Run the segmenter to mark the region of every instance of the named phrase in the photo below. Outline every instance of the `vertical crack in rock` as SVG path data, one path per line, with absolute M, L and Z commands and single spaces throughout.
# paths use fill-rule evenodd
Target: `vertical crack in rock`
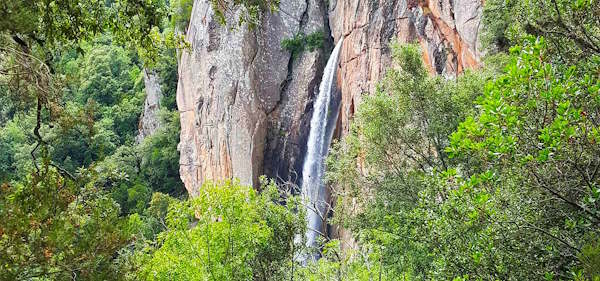
M 243 184 L 258 184 L 258 177 L 264 173 L 270 175 L 267 167 L 273 167 L 266 155 L 274 155 L 278 164 L 297 159 L 297 151 L 287 148 L 298 142 L 297 136 L 301 135 L 298 123 L 302 118 L 310 87 L 318 71 L 319 53 L 307 55 L 297 62 L 290 61 L 290 54 L 280 48 L 281 40 L 291 37 L 301 30 L 314 31 L 314 26 L 323 26 L 322 20 L 315 23 L 311 13 L 314 9 L 313 2 L 308 3 L 304 0 L 293 0 L 282 2 L 280 6 L 281 11 L 265 15 L 261 23 L 252 31 L 243 26 L 234 30 L 214 24 L 214 15 L 208 0 L 196 0 L 186 37 L 192 44 L 192 51 L 181 53 L 180 76 L 177 98 L 182 126 L 180 148 L 181 154 L 181 176 L 191 195 L 195 193 L 206 179 L 216 180 L 233 177 L 239 178 Z M 202 100 L 202 109 L 194 108 Z M 271 146 L 271 139 L 277 144 Z M 228 19 L 230 23 L 236 20 Z

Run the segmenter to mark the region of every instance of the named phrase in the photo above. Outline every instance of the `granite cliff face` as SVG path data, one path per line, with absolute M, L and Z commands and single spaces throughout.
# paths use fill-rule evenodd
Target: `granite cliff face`
M 319 0 L 282 1 L 279 12 L 265 17 L 261 25 L 251 30 L 245 27 L 234 28 L 219 25 L 208 0 L 199 0 L 194 3 L 191 20 L 186 36 L 191 45 L 191 51 L 183 52 L 180 59 L 177 99 L 181 122 L 180 161 L 180 173 L 183 181 L 190 194 L 194 195 L 204 180 L 237 177 L 242 183 L 257 185 L 259 176 L 265 173 L 272 176 L 278 175 L 286 179 L 292 176 L 289 171 L 300 169 L 302 144 L 306 138 L 309 115 L 309 101 L 318 85 L 323 63 L 323 51 L 317 51 L 304 54 L 294 59 L 290 53 L 281 48 L 280 43 L 283 39 L 292 37 L 299 32 L 309 33 L 326 28 L 326 9 Z
M 160 102 L 162 98 L 162 92 L 158 74 L 154 71 L 144 68 L 143 72 L 146 97 L 144 104 L 144 108 L 138 124 L 138 134 L 136 137 L 136 142 L 140 143 L 147 137 L 153 134 L 160 126 L 160 120 L 158 114 L 160 107 Z
M 360 102 L 361 95 L 374 91 L 375 85 L 391 64 L 390 43 L 394 37 L 401 42 L 419 41 L 424 51 L 423 59 L 432 72 L 450 77 L 479 64 L 478 36 L 480 28 L 481 0 L 441 0 L 437 1 L 395 0 L 282 0 L 279 12 L 266 16 L 260 25 L 252 30 L 219 25 L 207 0 L 196 0 L 186 36 L 191 45 L 191 50 L 182 52 L 179 64 L 179 78 L 177 101 L 181 119 L 180 164 L 181 177 L 191 195 L 196 194 L 202 182 L 209 179 L 238 178 L 244 183 L 257 185 L 259 176 L 264 174 L 282 181 L 298 182 L 301 172 L 313 102 L 328 54 L 323 50 L 303 53 L 295 57 L 281 47 L 281 41 L 298 33 L 308 34 L 321 30 L 325 35 L 325 50 L 331 50 L 333 43 L 345 36 L 336 82 L 341 92 L 341 110 L 338 122 L 338 135 L 343 135 L 348 129 L 350 119 Z
M 400 42 L 419 42 L 423 51 L 423 59 L 431 73 L 452 77 L 468 68 L 478 67 L 479 61 L 479 43 L 478 39 L 482 9 L 481 0 L 386 0 L 365 2 L 358 0 L 330 0 L 329 15 L 333 38 L 345 37 L 344 46 L 341 56 L 341 70 L 338 79 L 342 95 L 342 106 L 340 114 L 340 131 L 343 135 L 349 128 L 349 122 L 361 99 L 361 94 L 374 92 L 377 83 L 385 74 L 385 70 L 391 66 L 391 52 L 389 44 L 394 39 Z

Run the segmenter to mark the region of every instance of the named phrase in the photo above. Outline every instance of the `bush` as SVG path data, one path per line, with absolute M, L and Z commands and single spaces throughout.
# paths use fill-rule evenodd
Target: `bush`
M 284 266 L 292 266 L 294 259 L 294 237 L 303 231 L 303 217 L 296 215 L 293 210 L 298 207 L 293 201 L 289 201 L 287 206 L 278 204 L 279 195 L 273 183 L 266 185 L 262 195 L 258 195 L 252 188 L 230 181 L 226 181 L 218 183 L 205 182 L 196 198 L 170 204 L 167 219 L 167 230 L 159 236 L 158 247 L 148 258 L 141 271 L 143 278 L 150 280 L 168 280 L 172 278 L 184 280 L 281 280 Z
M 322 49 L 324 46 L 324 41 L 325 39 L 323 31 L 317 31 L 307 35 L 302 33 L 298 33 L 291 38 L 285 39 L 281 42 L 281 47 L 291 53 L 293 58 L 296 58 L 300 54 L 306 50 L 311 52 L 317 49 Z

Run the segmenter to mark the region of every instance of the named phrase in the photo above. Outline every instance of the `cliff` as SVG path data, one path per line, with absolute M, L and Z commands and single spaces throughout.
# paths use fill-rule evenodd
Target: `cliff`
M 281 47 L 281 41 L 300 33 L 308 34 L 321 30 L 325 35 L 325 50 L 329 50 L 342 36 L 346 37 L 341 54 L 337 80 L 341 95 L 341 110 L 338 122 L 338 135 L 347 132 L 351 116 L 360 104 L 361 95 L 374 91 L 376 84 L 391 64 L 390 42 L 395 38 L 400 42 L 418 41 L 424 50 L 423 59 L 432 72 L 450 77 L 479 64 L 478 34 L 480 29 L 481 5 L 479 0 L 448 0 L 430 1 L 396 0 L 365 1 L 355 0 L 283 0 L 278 12 L 269 15 L 254 29 L 219 25 L 207 0 L 196 0 L 186 35 L 192 50 L 182 52 L 180 60 L 177 100 L 181 120 L 180 159 L 180 175 L 190 194 L 194 195 L 204 180 L 236 177 L 246 184 L 257 185 L 259 176 L 264 174 L 282 181 L 299 183 L 313 103 L 328 53 L 322 49 L 302 53 L 295 57 Z
M 146 96 L 144 104 L 144 108 L 138 124 L 138 134 L 136 137 L 136 142 L 140 143 L 148 136 L 152 135 L 160 126 L 160 120 L 158 114 L 160 107 L 160 101 L 162 98 L 162 93 L 158 75 L 156 72 L 144 68 L 143 73 Z
M 468 68 L 477 67 L 479 62 L 479 44 L 478 39 L 482 9 L 480 0 L 430 0 L 426 1 L 408 0 L 386 0 L 365 2 L 358 0 L 331 0 L 329 7 L 329 16 L 333 38 L 345 37 L 344 46 L 342 53 L 338 81 L 342 96 L 342 106 L 339 119 L 341 133 L 347 132 L 351 118 L 364 93 L 373 93 L 377 84 L 391 64 L 390 42 L 395 39 L 399 42 L 419 42 L 423 51 L 423 59 L 431 73 L 452 77 Z

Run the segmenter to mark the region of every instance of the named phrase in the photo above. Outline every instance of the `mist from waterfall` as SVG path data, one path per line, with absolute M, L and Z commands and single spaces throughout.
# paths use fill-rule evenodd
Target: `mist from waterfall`
M 311 247 L 317 247 L 317 239 L 325 230 L 324 219 L 327 215 L 327 190 L 323 179 L 325 167 L 324 161 L 327 155 L 333 134 L 337 117 L 339 103 L 332 99 L 332 95 L 335 94 L 335 75 L 338 64 L 338 59 L 343 40 L 342 37 L 333 50 L 329 58 L 324 70 L 317 98 L 313 105 L 313 114 L 311 118 L 310 129 L 307 145 L 307 150 L 303 166 L 302 181 L 302 195 L 303 199 L 306 204 L 307 218 L 306 246 Z

